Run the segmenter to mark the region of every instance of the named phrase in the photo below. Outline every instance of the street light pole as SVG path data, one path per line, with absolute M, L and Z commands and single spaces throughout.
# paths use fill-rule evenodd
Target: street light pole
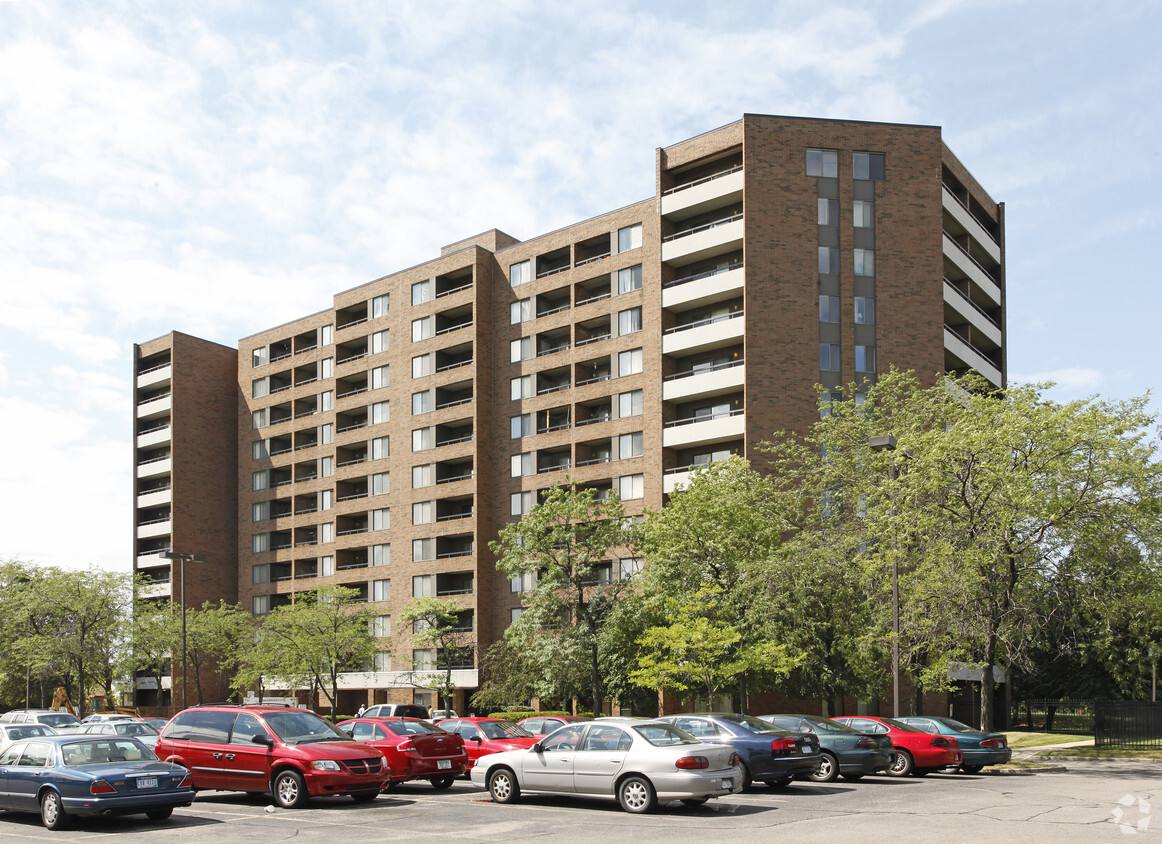
M 892 648 L 893 718 L 898 718 L 900 714 L 900 652 L 899 648 L 900 632 L 900 615 L 898 581 L 898 563 L 897 554 L 893 552 L 892 563 L 892 599 L 893 627 Z M 886 450 L 893 451 L 897 446 L 897 441 L 891 434 L 869 437 L 869 447 L 874 451 Z M 889 492 L 894 519 L 894 501 L 895 491 L 893 486 Z M 891 465 L 891 481 L 896 479 L 895 465 Z
M 187 708 L 186 655 L 186 629 L 185 566 L 187 562 L 205 562 L 205 557 L 201 555 L 181 554 L 170 552 L 164 552 L 163 557 L 180 562 L 181 589 L 180 593 L 181 609 L 181 639 L 182 709 Z M 160 698 L 161 689 L 159 687 L 158 692 Z

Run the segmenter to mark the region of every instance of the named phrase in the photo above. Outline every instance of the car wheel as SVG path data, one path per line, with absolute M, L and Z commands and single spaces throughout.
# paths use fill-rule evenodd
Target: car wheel
M 842 778 L 848 781 L 857 781 L 861 779 L 865 775 L 861 774 L 841 774 Z
M 809 775 L 810 779 L 815 782 L 831 782 L 835 780 L 839 773 L 839 768 L 837 760 L 830 752 L 823 752 L 821 756 L 819 767 L 813 773 Z
M 174 809 L 171 807 L 151 810 L 146 812 L 147 817 L 152 820 L 165 820 L 171 817 Z
M 753 779 L 749 769 L 744 762 L 740 762 L 741 774 L 741 791 L 744 792 L 749 791 L 753 784 Z
M 631 813 L 645 813 L 651 811 L 656 804 L 656 794 L 652 785 L 646 778 L 639 776 L 629 776 L 618 785 L 617 792 L 618 800 L 624 811 Z
M 772 789 L 781 789 L 785 788 L 791 784 L 793 778 L 783 778 L 785 779 L 769 780 L 764 783 Z
M 959 768 L 962 772 L 970 774 L 974 774 L 978 773 L 983 769 L 984 765 L 963 765 Z
M 371 792 L 364 792 L 356 793 L 351 795 L 356 803 L 367 803 L 376 799 L 379 793 L 376 790 Z
M 298 772 L 293 770 L 285 770 L 278 773 L 274 778 L 272 791 L 276 803 L 281 807 L 286 809 L 302 807 L 307 803 L 308 795 L 304 780 Z
M 50 790 L 45 792 L 40 803 L 40 812 L 43 825 L 50 830 L 60 830 L 66 828 L 69 820 L 68 816 L 64 811 L 60 795 L 54 791 Z
M 711 798 L 707 797 L 701 797 L 699 798 L 687 798 L 680 800 L 684 805 L 692 807 L 698 807 L 703 805 Z
M 437 790 L 445 790 L 451 787 L 455 780 L 455 776 L 443 776 L 441 777 L 435 777 L 430 779 L 432 786 Z
M 912 756 L 907 750 L 899 749 L 893 762 L 887 771 L 891 776 L 900 777 L 906 776 L 912 772 L 914 768 L 914 762 Z
M 500 767 L 490 774 L 488 780 L 488 789 L 493 801 L 497 803 L 510 803 L 516 801 L 520 795 L 520 788 L 514 773 L 508 768 Z

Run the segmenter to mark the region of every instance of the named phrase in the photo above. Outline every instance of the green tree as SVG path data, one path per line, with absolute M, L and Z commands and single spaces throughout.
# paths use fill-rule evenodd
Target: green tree
M 169 601 L 161 603 L 150 600 L 140 600 L 135 603 L 127 651 L 123 666 L 126 674 L 131 677 L 140 672 L 149 674 L 155 682 L 157 715 L 161 715 L 162 699 L 162 681 L 172 663 L 173 656 L 180 653 L 180 611 Z
M 524 518 L 505 527 L 490 547 L 497 558 L 497 568 L 509 576 L 536 578 L 536 585 L 524 595 L 528 608 L 506 632 L 506 638 L 529 663 L 537 665 L 551 676 L 563 670 L 573 677 L 586 676 L 594 712 L 602 711 L 604 684 L 600 657 L 605 626 L 629 584 L 614 573 L 613 551 L 632 545 L 632 533 L 626 525 L 622 506 L 614 494 L 600 501 L 592 488 L 583 488 L 571 481 L 546 491 L 542 502 L 534 506 Z M 568 680 L 551 684 L 563 694 L 570 684 Z
M 436 653 L 436 665 L 443 670 L 425 676 L 422 681 L 436 689 L 442 701 L 442 709 L 451 709 L 455 686 L 452 675 L 454 667 L 472 659 L 475 648 L 475 643 L 471 630 L 465 628 L 462 622 L 462 609 L 454 600 L 429 597 L 417 598 L 399 613 L 399 621 L 414 628 L 411 638 L 412 645 L 420 649 L 433 649 Z
M 217 675 L 217 687 L 222 690 L 230 686 L 233 673 L 239 666 L 248 644 L 253 641 L 254 617 L 236 605 L 220 600 L 217 605 L 207 601 L 199 608 L 187 610 L 187 656 L 195 686 L 197 703 L 204 703 L 205 691 L 202 681 L 205 675 Z

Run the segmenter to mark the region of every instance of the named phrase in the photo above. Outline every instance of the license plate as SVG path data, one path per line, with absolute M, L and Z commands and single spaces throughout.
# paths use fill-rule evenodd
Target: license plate
M 733 780 L 730 778 L 723 778 L 721 781 L 723 788 L 729 789 L 733 789 Z
M 158 785 L 158 781 L 157 777 L 141 777 L 137 779 L 137 789 L 152 788 L 156 788 Z
M 442 760 L 438 760 L 437 765 L 438 769 L 447 769 L 451 767 L 451 761 L 443 758 Z

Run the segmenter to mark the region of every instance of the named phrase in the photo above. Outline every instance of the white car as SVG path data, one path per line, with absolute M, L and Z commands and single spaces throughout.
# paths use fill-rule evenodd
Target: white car
M 529 748 L 486 755 L 477 761 L 470 774 L 473 785 L 489 789 L 492 800 L 500 804 L 515 801 L 522 792 L 564 794 L 617 800 L 625 811 L 635 813 L 649 812 L 660 802 L 679 800 L 688 805 L 700 805 L 711 798 L 742 791 L 742 772 L 737 754 L 730 748 L 702 742 L 673 725 L 654 721 L 610 719 L 563 726 Z
M 45 724 L 35 723 L 27 723 L 25 724 L 0 724 L 0 750 L 16 740 L 45 736 L 56 735 L 57 731 Z

